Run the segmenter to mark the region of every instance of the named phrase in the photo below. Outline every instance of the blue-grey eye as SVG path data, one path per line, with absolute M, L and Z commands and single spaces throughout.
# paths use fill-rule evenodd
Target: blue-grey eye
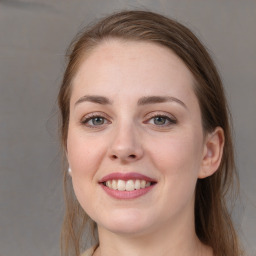
M 170 118 L 159 116 L 158 116 L 153 118 L 155 126 L 156 125 L 164 125 L 170 121 L 168 119 Z
M 167 127 L 177 123 L 177 120 L 166 115 L 155 115 L 151 117 L 147 122 L 148 123 L 156 126 L 163 127 Z
M 103 125 L 105 122 L 105 118 L 101 117 L 95 117 L 91 119 L 92 125 L 96 125 L 95 126 L 99 125 Z

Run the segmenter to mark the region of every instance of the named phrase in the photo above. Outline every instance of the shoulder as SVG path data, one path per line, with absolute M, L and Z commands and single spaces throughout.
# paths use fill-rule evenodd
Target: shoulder
M 88 249 L 84 252 L 80 255 L 82 256 L 92 256 L 96 248 L 96 246 L 94 246 Z

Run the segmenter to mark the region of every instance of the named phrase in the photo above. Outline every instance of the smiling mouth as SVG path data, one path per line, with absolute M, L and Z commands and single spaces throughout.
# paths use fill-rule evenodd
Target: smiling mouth
M 150 182 L 150 181 L 135 179 L 137 180 L 123 180 L 119 179 L 117 180 L 109 180 L 105 182 L 102 182 L 102 184 L 110 189 L 114 190 L 123 191 L 132 191 L 137 190 L 144 189 L 153 185 L 157 183 L 155 182 Z

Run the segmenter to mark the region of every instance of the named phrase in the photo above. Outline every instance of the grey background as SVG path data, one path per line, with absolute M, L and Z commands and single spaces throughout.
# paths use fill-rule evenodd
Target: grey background
M 101 0 L 90 1 L 68 0 L 0 0 L 0 256 L 59 255 L 59 235 L 64 206 L 62 196 L 61 173 L 61 159 L 58 146 L 56 97 L 64 67 L 64 53 L 71 39 L 84 25 L 101 16 L 125 8 L 146 8 L 175 18 L 192 29 L 202 40 L 212 54 L 222 76 L 232 110 L 234 121 L 236 148 L 237 153 L 236 157 L 241 180 L 241 200 L 237 203 L 234 214 L 235 223 L 241 226 L 240 233 L 249 255 L 256 255 L 256 138 L 256 36 L 256 0 L 172 0 L 139 0 L 135 1 Z

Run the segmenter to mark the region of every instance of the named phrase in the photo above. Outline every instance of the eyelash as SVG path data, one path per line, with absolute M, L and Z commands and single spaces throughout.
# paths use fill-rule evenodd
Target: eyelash
M 101 127 L 107 123 L 111 123 L 110 120 L 109 122 L 107 117 L 106 117 L 101 113 L 93 113 L 86 116 L 86 117 L 81 120 L 81 124 L 90 128 L 97 128 Z M 103 119 L 104 123 L 100 125 L 97 125 L 89 124 L 89 122 L 95 120 L 97 118 L 99 118 Z
M 154 113 L 156 114 L 153 114 L 148 118 L 146 122 L 143 123 L 150 123 L 150 121 L 155 119 L 158 118 L 162 118 L 166 121 L 165 122 L 164 124 L 158 125 L 154 123 L 151 124 L 158 127 L 164 127 L 162 128 L 168 127 L 177 123 L 177 121 L 174 117 L 170 117 L 169 115 L 164 114 L 160 113 L 162 114 Z M 167 122 L 169 123 L 166 124 L 166 122 Z
M 81 120 L 81 124 L 90 128 L 100 128 L 107 124 L 111 123 L 111 121 L 109 121 L 107 117 L 106 117 L 101 113 L 93 113 L 86 116 L 86 117 Z M 168 127 L 172 125 L 177 123 L 177 120 L 174 118 L 164 114 L 153 114 L 143 123 L 148 123 L 155 126 L 160 127 Z M 163 118 L 165 121 L 166 122 L 162 125 L 158 125 L 154 123 L 150 123 L 150 121 L 155 119 L 157 118 Z M 94 120 L 97 118 L 103 119 L 103 124 L 96 125 L 94 124 L 89 124 L 89 122 Z M 167 124 L 165 123 L 168 122 Z

